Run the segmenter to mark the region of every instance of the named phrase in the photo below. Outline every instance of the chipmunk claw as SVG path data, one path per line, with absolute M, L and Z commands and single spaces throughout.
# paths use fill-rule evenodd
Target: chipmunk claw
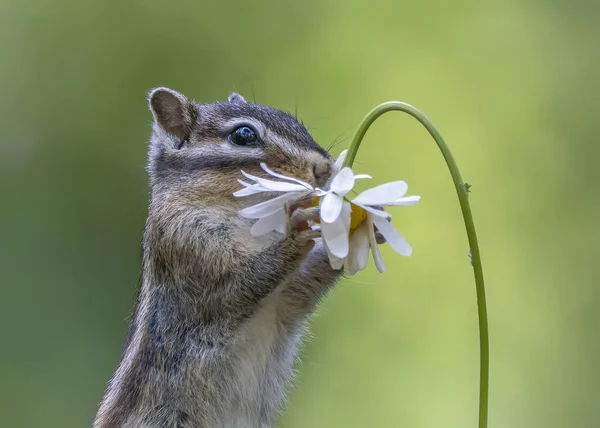
M 319 217 L 319 207 L 302 208 L 303 204 L 296 202 L 286 204 L 285 209 L 287 220 L 287 236 L 291 238 L 298 243 L 299 247 L 303 249 L 307 253 L 313 248 L 315 243 L 314 239 L 321 237 L 321 231 L 312 229 L 309 224 L 309 221 L 316 221 Z

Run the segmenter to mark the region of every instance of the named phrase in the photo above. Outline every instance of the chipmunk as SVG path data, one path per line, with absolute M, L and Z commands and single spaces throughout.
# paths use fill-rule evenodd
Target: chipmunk
M 341 271 L 332 269 L 322 243 L 315 243 L 315 232 L 307 227 L 307 221 L 318 218 L 318 208 L 287 207 L 286 233 L 257 238 L 250 235 L 251 221 L 238 216 L 239 210 L 273 196 L 264 194 L 238 199 L 232 195 L 240 186 L 241 170 L 264 177 L 260 162 L 265 162 L 277 172 L 301 179 L 315 186 L 324 186 L 330 177 L 333 164 L 332 156 L 315 142 L 303 125 L 290 115 L 272 108 L 248 102 L 240 95 L 232 93 L 226 102 L 199 104 L 170 89 L 160 88 L 151 91 L 148 98 L 154 121 L 149 147 L 148 173 L 150 177 L 151 197 L 144 235 L 142 281 L 132 317 L 129 336 L 120 364 L 109 384 L 94 421 L 93 428 L 243 428 L 270 427 L 285 403 L 286 391 L 292 382 L 294 361 L 307 326 L 307 318 L 341 275 Z

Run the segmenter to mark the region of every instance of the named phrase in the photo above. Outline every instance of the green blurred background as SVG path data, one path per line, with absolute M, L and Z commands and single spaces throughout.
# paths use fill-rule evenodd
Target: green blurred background
M 222 2 L 96 1 L 66 0 L 22 2 L 0 0 L 0 180 L 1 186 L 0 245 L 0 425 L 4 427 L 89 427 L 106 383 L 117 365 L 140 270 L 140 243 L 148 196 L 145 162 L 150 119 L 144 95 L 152 86 L 170 86 L 202 102 L 224 99 L 232 89 L 261 103 L 298 113 L 322 146 L 340 138 L 334 155 L 347 146 L 361 118 L 377 103 L 393 99 L 407 101 L 424 110 L 444 134 L 472 190 L 471 201 L 479 233 L 488 290 L 491 340 L 490 427 L 600 427 L 599 253 L 600 182 L 598 124 L 600 48 L 600 3 L 596 1 L 384 1 Z M 478 342 L 474 288 L 466 238 L 453 185 L 437 147 L 415 120 L 391 112 L 372 128 L 357 159 L 355 171 L 374 174 L 377 183 L 403 178 L 422 200 L 416 207 L 394 209 L 395 223 L 414 247 L 414 256 L 403 259 L 386 246 L 383 251 L 389 272 L 379 276 L 373 267 L 339 284 L 313 321 L 314 338 L 307 344 L 296 389 L 277 427 L 475 427 L 477 410 Z

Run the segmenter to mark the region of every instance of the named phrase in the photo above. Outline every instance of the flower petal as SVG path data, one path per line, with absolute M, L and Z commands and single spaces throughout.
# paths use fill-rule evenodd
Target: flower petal
M 368 235 L 370 247 L 373 255 L 374 262 L 378 271 L 381 273 L 385 272 L 386 269 L 377 244 L 373 227 L 368 227 Z M 373 220 L 373 216 L 369 216 L 371 221 Z
M 257 184 L 253 183 L 249 183 L 242 180 L 238 180 L 238 182 L 245 188 L 240 190 L 233 193 L 234 196 L 239 197 L 246 196 L 267 191 L 268 191 L 261 186 Z
M 266 191 L 261 186 L 257 185 L 251 185 L 244 188 L 233 193 L 234 197 L 240 197 L 247 196 L 259 193 L 262 193 Z
M 386 183 L 364 191 L 357 196 L 353 201 L 367 205 L 386 205 L 402 197 L 406 194 L 408 187 L 404 181 L 396 181 L 394 182 Z
M 344 265 L 344 263 L 345 259 L 341 258 L 336 258 L 335 256 L 331 255 L 330 260 L 330 265 L 332 269 L 337 270 L 341 270 Z
M 403 197 L 396 200 L 391 203 L 387 204 L 389 205 L 396 206 L 404 206 L 413 205 L 417 204 L 420 200 L 421 196 L 406 196 L 408 197 Z
M 410 256 L 412 253 L 412 249 L 408 243 L 392 225 L 391 223 L 386 220 L 379 217 L 373 217 L 373 221 L 379 231 L 394 250 L 400 254 L 406 256 Z
M 356 179 L 372 179 L 372 176 L 365 174 L 357 174 L 353 177 Z
M 275 230 L 277 230 L 283 225 L 285 226 L 286 219 L 285 212 L 284 208 L 280 208 L 270 214 L 265 216 L 261 218 L 251 227 L 250 231 L 253 236 L 259 236 L 267 234 Z
M 332 269 L 336 270 L 340 270 L 344 265 L 346 259 L 344 258 L 339 258 L 333 255 L 327 246 L 324 240 L 322 242 L 325 249 L 327 253 L 330 265 Z
M 392 218 L 391 214 L 388 213 L 383 210 L 373 208 L 367 205 L 360 203 L 355 202 L 355 199 L 350 202 L 362 208 L 366 211 L 372 214 L 383 218 L 390 219 Z
M 251 175 L 243 171 L 242 170 L 242 174 L 249 179 L 253 180 L 261 186 L 269 191 L 283 191 L 287 192 L 294 191 L 302 191 L 311 190 L 313 189 L 308 189 L 303 185 L 285 182 L 270 180 Z
M 331 223 L 321 222 L 321 232 L 323 240 L 325 244 L 333 256 L 340 258 L 344 258 L 348 255 L 349 247 L 349 240 L 348 235 L 349 231 L 350 215 L 349 204 L 345 203 L 342 209 L 342 213 Z
M 264 217 L 283 207 L 286 202 L 302 197 L 302 193 L 298 192 L 288 192 L 272 199 L 262 202 L 253 206 L 245 208 L 240 211 L 240 215 L 245 218 L 255 219 Z
M 340 196 L 344 196 L 353 188 L 355 180 L 354 179 L 354 175 L 352 171 L 349 167 L 345 167 L 334 177 L 332 181 L 330 186 L 330 190 Z
M 277 173 L 270 169 L 265 163 L 260 164 L 263 170 L 273 176 L 278 178 L 292 181 L 303 186 L 307 189 L 309 190 L 313 190 L 313 187 L 309 184 L 303 181 L 296 178 Z
M 348 202 L 344 202 L 342 209 L 341 217 L 344 223 L 344 226 L 348 232 L 350 230 L 351 218 L 351 204 Z
M 328 193 L 320 200 L 320 212 L 321 220 L 326 223 L 331 223 L 336 220 L 339 216 L 341 212 L 343 204 L 343 198 L 333 193 Z
M 346 158 L 348 152 L 347 148 L 346 150 L 342 151 L 339 155 L 333 166 L 332 171 L 332 175 L 334 175 L 338 173 L 342 168 L 344 162 Z
M 354 231 L 350 239 L 350 244 L 349 253 L 345 265 L 345 270 L 349 275 L 353 275 L 357 272 L 364 269 L 366 267 L 368 260 L 370 243 L 369 245 L 368 229 L 373 227 L 371 221 L 365 221 Z

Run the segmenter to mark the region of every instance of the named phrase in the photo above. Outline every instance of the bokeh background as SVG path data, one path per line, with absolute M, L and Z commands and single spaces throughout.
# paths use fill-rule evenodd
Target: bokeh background
M 445 136 L 472 190 L 471 202 L 479 234 L 488 289 L 491 343 L 490 428 L 600 427 L 599 254 L 600 183 L 598 121 L 600 50 L 600 3 L 592 1 L 359 1 L 247 2 L 68 0 L 21 2 L 2 0 L 0 4 L 0 281 L 0 425 L 7 427 L 89 427 L 106 383 L 118 362 L 140 269 L 140 242 L 148 198 L 145 161 L 150 118 L 144 95 L 154 86 L 170 86 L 200 101 L 223 100 L 232 89 L 255 101 L 297 113 L 324 147 L 337 139 L 334 155 L 347 146 L 361 118 L 377 103 L 394 99 L 410 102 L 425 111 Z M 414 256 L 405 259 L 383 248 L 389 272 L 379 276 L 373 267 L 343 282 L 321 307 L 313 323 L 314 337 L 306 346 L 298 383 L 278 427 L 475 427 L 477 414 L 478 342 L 474 287 L 465 232 L 452 182 L 435 144 L 415 120 L 392 112 L 374 124 L 358 156 L 355 171 L 374 174 L 377 183 L 403 178 L 422 200 L 418 206 L 394 209 L 395 223 L 414 247 Z

